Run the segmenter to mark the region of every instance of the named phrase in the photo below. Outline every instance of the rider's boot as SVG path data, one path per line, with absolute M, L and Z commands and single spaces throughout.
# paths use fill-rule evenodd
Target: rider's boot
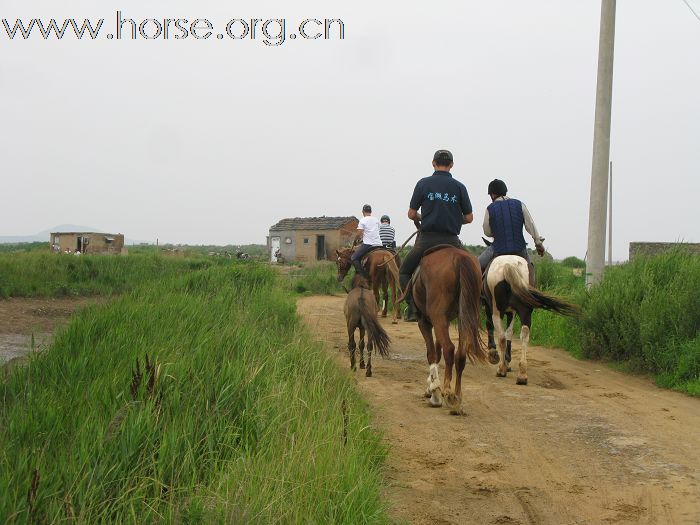
M 353 261 L 353 265 L 357 274 L 367 278 L 369 277 L 366 272 L 365 272 L 360 259 L 357 259 Z
M 404 320 L 408 322 L 417 322 L 418 320 L 415 304 L 413 300 L 412 293 L 410 292 L 405 296 L 405 301 L 407 305 L 407 308 L 405 313 Z M 410 280 L 410 276 L 406 276 L 402 273 L 400 276 L 400 283 L 402 291 L 406 289 L 406 286 Z

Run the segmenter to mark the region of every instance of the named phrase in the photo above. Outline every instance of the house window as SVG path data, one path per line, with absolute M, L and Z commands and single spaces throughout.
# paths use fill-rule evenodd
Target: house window
M 308 238 L 304 238 L 303 242 L 305 243 L 303 244 L 307 244 L 309 243 L 309 239 Z

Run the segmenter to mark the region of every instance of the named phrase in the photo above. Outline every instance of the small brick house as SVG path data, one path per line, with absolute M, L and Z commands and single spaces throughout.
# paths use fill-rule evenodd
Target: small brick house
M 271 227 L 267 239 L 267 246 L 271 262 L 277 262 L 277 251 L 285 261 L 309 262 L 334 259 L 334 250 L 352 243 L 357 234 L 358 219 L 354 216 L 340 217 L 323 217 L 291 218 L 283 219 Z
M 82 254 L 123 254 L 127 253 L 127 249 L 124 245 L 124 234 L 119 234 L 88 232 L 53 232 L 50 238 L 50 248 L 53 253 L 64 253 L 68 251 L 74 254 L 77 250 Z

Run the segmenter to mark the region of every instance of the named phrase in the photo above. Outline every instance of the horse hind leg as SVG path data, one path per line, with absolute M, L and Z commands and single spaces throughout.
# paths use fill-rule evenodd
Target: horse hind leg
M 450 411 L 450 414 L 457 415 L 462 414 L 461 397 L 461 377 L 457 378 L 454 391 L 451 386 L 452 380 L 452 375 L 455 358 L 455 346 L 449 336 L 449 323 L 447 319 L 442 319 L 435 326 L 435 330 L 437 345 L 441 349 L 445 359 L 445 365 L 443 387 L 442 391 L 446 404 Z M 462 358 L 466 359 L 466 353 Z
M 527 385 L 528 380 L 527 371 L 527 349 L 529 342 L 531 319 L 532 310 L 528 309 L 521 313 L 521 321 L 522 325 L 520 334 L 521 346 L 521 353 L 519 365 L 519 373 L 515 384 L 522 385 Z
M 348 350 L 350 358 L 350 366 L 352 371 L 356 371 L 356 360 L 355 355 L 356 345 L 354 333 L 355 329 L 353 328 L 348 328 Z
M 494 310 L 492 317 L 494 328 L 494 333 L 497 345 L 499 356 L 499 365 L 496 373 L 497 377 L 507 377 L 508 368 L 505 359 L 506 337 L 503 326 L 500 312 Z
M 442 400 L 438 366 L 439 359 L 438 358 L 432 332 L 433 326 L 425 317 L 421 317 L 418 322 L 419 328 L 426 344 L 427 358 L 429 365 L 429 374 L 427 380 L 427 388 L 425 393 L 425 397 L 430 399 L 431 406 L 438 407 L 442 405 Z
M 513 312 L 510 311 L 506 313 L 507 326 L 506 333 L 506 339 L 505 360 L 507 367 L 509 373 L 513 370 L 510 365 L 512 358 L 512 343 L 515 317 Z

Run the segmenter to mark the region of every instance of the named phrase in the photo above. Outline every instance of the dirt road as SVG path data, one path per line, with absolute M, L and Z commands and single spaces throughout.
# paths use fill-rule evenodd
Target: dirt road
M 375 412 L 377 426 L 381 428 L 390 447 L 387 476 L 390 484 L 386 495 L 396 519 L 418 524 L 604 524 L 623 523 L 646 524 L 700 524 L 700 400 L 657 388 L 646 380 L 614 372 L 601 363 L 577 361 L 561 350 L 532 347 L 528 354 L 529 386 L 516 386 L 514 374 L 505 379 L 495 378 L 495 365 L 468 365 L 463 379 L 465 416 L 450 416 L 446 408 L 430 408 L 423 395 L 428 370 L 423 340 L 415 323 L 390 324 L 390 319 L 381 320 L 392 339 L 391 360 L 374 359 L 372 378 L 366 378 L 362 369 L 354 373 L 360 389 Z M 298 301 L 298 311 L 350 374 L 341 297 L 314 296 Z M 514 364 L 519 357 L 519 342 L 514 342 Z

